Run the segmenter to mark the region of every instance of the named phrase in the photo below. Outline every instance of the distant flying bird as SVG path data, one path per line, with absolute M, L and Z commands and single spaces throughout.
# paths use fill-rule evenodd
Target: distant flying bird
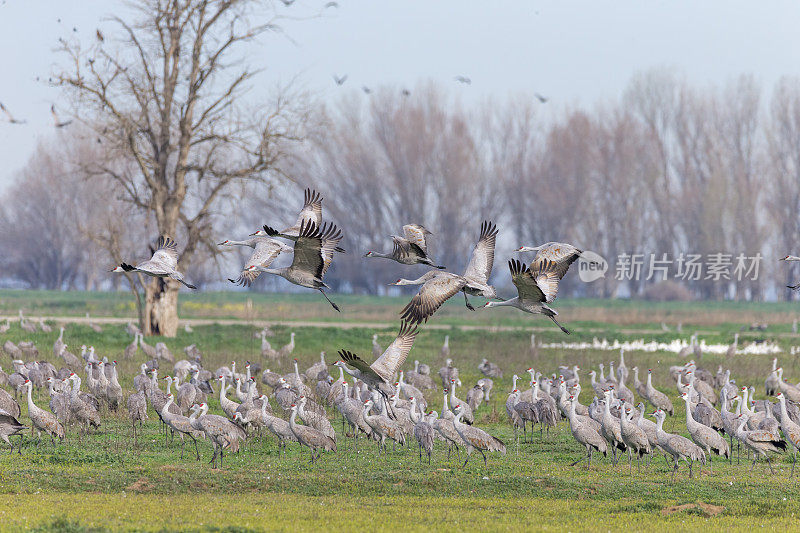
M 98 29 L 96 31 L 96 36 L 99 42 L 104 42 L 104 36 L 102 32 Z
M 183 275 L 177 271 L 177 262 L 178 258 L 177 245 L 172 239 L 161 235 L 158 240 L 157 247 L 150 260 L 139 263 L 135 267 L 125 263 L 119 265 L 111 272 L 139 272 L 153 277 L 168 278 L 178 281 L 191 289 L 197 289 L 197 287 L 188 283 L 183 279 Z
M 13 117 L 13 116 L 4 105 L 0 101 L 0 109 L 7 118 L 7 121 L 12 124 L 24 124 L 28 121 L 23 120 L 19 120 Z
M 77 32 L 78 31 L 77 27 L 73 27 L 73 32 Z
M 796 256 L 788 255 L 780 259 L 783 261 L 800 261 L 800 257 Z M 793 290 L 800 290 L 800 283 L 798 283 L 794 285 L 787 285 L 787 287 Z M 2 105 L 1 103 L 0 106 Z
M 371 94 L 372 90 L 368 87 L 366 86 L 362 86 L 362 91 L 366 94 Z
M 335 74 L 334 73 L 333 78 L 334 80 L 337 85 L 340 86 L 344 84 L 348 78 L 348 75 L 346 74 L 340 77 Z
M 540 102 L 541 103 L 545 103 L 550 99 L 544 96 L 539 93 L 534 93 L 534 95 Z
M 460 75 L 459 75 L 454 78 L 454 79 L 459 82 L 468 85 L 472 84 L 471 83 L 471 79 L 468 77 Z
M 287 7 L 292 5 L 295 1 L 296 0 L 281 0 L 282 3 Z
M 70 118 L 70 120 L 61 121 L 56 113 L 55 106 L 51 105 L 50 111 L 53 118 L 53 123 L 56 128 L 61 128 L 67 126 L 73 122 Z
M 333 1 L 326 3 L 324 7 L 327 8 L 338 8 L 339 6 L 340 5 L 336 2 Z
M 403 89 L 401 93 L 402 93 L 403 96 L 410 96 L 411 93 L 410 92 L 408 89 Z

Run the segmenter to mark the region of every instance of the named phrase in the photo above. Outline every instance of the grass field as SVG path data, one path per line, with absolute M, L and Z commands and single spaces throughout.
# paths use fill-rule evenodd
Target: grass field
M 615 469 L 607 459 L 596 460 L 591 469 L 567 466 L 583 454 L 563 423 L 548 437 L 535 434 L 531 442 L 515 446 L 504 405 L 513 372 L 522 375 L 529 365 L 551 374 L 559 363 L 580 364 L 586 384 L 581 402 L 590 403 L 587 369 L 619 357 L 616 352 L 543 350 L 532 360 L 528 348 L 532 326 L 543 343 L 565 338 L 546 321 L 503 310 L 469 312 L 453 304 L 431 320 L 431 326 L 450 325 L 447 330 L 424 327 L 409 357 L 430 364 L 435 372 L 444 362 L 439 352 L 445 333 L 451 336 L 451 353 L 465 387 L 457 392 L 461 399 L 480 376 L 476 366 L 483 356 L 499 364 L 506 375 L 495 383 L 495 397 L 477 411 L 477 425 L 505 441 L 509 453 L 490 455 L 487 467 L 476 454 L 466 467 L 437 443 L 432 465 L 419 463 L 415 444 L 378 458 L 376 446 L 360 440 L 358 450 L 341 438 L 337 454 L 325 454 L 314 466 L 296 445 L 281 457 L 272 437 L 252 438 L 240 454 L 225 458 L 223 469 L 210 469 L 210 445 L 200 442 L 201 462 L 188 451 L 181 460 L 178 442 L 167 444 L 154 414 L 135 444 L 125 413 L 107 413 L 102 428 L 81 439 L 72 431 L 63 443 L 38 445 L 26 434 L 23 455 L 0 455 L 0 530 L 77 531 L 130 530 L 154 531 L 377 530 L 605 530 L 617 528 L 700 529 L 794 529 L 800 516 L 800 475 L 790 481 L 791 456 L 775 457 L 776 476 L 761 462 L 751 474 L 747 460 L 729 465 L 717 457 L 712 477 L 707 465 L 693 481 L 683 465 L 673 484 L 665 461 L 658 456 L 640 472 L 621 461 Z M 196 342 L 208 369 L 249 359 L 288 373 L 290 363 L 260 361 L 260 341 L 251 338 L 257 322 L 275 320 L 298 323 L 274 326 L 273 348 L 287 343 L 290 331 L 296 331 L 296 355 L 303 371 L 325 350 L 333 363 L 337 349 L 347 348 L 369 358 L 373 332 L 384 347 L 394 337 L 400 300 L 338 296 L 345 313 L 336 316 L 312 296 L 194 294 L 182 299 L 183 318 L 239 319 L 237 324 L 194 325 L 194 333 L 164 340 L 178 359 L 184 346 Z M 788 304 L 644 304 L 636 302 L 565 301 L 558 306 L 575 339 L 674 339 L 678 333 L 660 331 L 660 320 L 683 323 L 685 332 L 700 330 L 709 342 L 730 342 L 740 325 L 755 320 L 770 322 L 767 332 L 746 335 L 776 340 L 787 352 L 778 356 L 792 383 L 800 377 L 800 368 L 787 349 L 800 341 L 790 332 L 795 309 Z M 132 316 L 128 295 L 0 291 L 0 314 L 14 314 L 21 307 L 32 316 Z M 108 324 L 100 334 L 81 324 L 68 324 L 65 336 L 71 351 L 92 343 L 100 355 L 119 360 L 130 339 L 121 324 Z M 668 429 L 686 434 L 684 416 L 666 368 L 678 362 L 674 353 L 626 353 L 628 367 L 653 368 L 656 385 L 671 396 L 678 414 L 667 422 Z M 730 367 L 739 384 L 755 384 L 761 399 L 770 356 L 707 356 L 699 364 L 715 373 L 718 364 Z M 34 340 L 45 360 L 53 361 L 51 346 L 58 332 L 26 334 L 15 324 L 0 340 Z M 145 357 L 141 352 L 135 359 L 119 361 L 123 390 L 132 389 L 132 377 Z M 340 321 L 386 323 L 382 329 L 340 327 Z M 441 410 L 439 394 L 426 395 L 431 407 Z M 331 322 L 330 327 L 300 325 L 310 320 Z M 486 325 L 518 328 L 509 330 L 467 328 Z M 39 392 L 37 404 L 47 406 L 46 391 Z M 212 412 L 220 412 L 216 398 L 210 401 Z

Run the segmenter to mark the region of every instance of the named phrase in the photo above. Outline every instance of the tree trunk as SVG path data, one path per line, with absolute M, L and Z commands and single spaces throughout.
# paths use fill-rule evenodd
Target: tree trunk
M 158 335 L 168 337 L 175 337 L 178 329 L 178 322 L 177 305 L 180 283 L 170 279 L 154 278 L 146 285 L 144 322 L 142 330 L 145 336 Z

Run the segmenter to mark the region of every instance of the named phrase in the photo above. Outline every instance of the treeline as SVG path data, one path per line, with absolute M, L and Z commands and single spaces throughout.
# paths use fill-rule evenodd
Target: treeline
M 383 260 L 362 258 L 366 250 L 391 250 L 389 235 L 399 233 L 404 223 L 421 223 L 433 231 L 431 255 L 456 273 L 464 268 L 483 219 L 493 219 L 500 228 L 494 280 L 500 286 L 510 283 L 505 263 L 516 247 L 556 240 L 573 243 L 604 256 L 611 264 L 605 278 L 587 284 L 568 274 L 560 293 L 587 296 L 642 296 L 755 299 L 790 297 L 785 285 L 800 274 L 776 259 L 800 251 L 800 79 L 783 79 L 767 93 L 750 76 L 743 76 L 722 87 L 695 87 L 673 71 L 657 70 L 635 76 L 620 99 L 590 108 L 542 104 L 530 95 L 466 105 L 448 89 L 427 82 L 405 95 L 392 86 L 365 95 L 353 92 L 336 103 L 317 108 L 301 143 L 294 143 L 281 172 L 240 188 L 213 213 L 215 240 L 242 239 L 265 223 L 289 226 L 301 206 L 303 186 L 315 186 L 324 194 L 324 215 L 343 227 L 348 255 L 338 256 L 326 280 L 338 290 L 381 294 L 389 281 L 423 272 Z M 40 147 L 2 198 L 0 243 L 5 251 L 0 260 L 3 283 L 45 288 L 110 288 L 120 281 L 106 272 L 121 257 L 143 258 L 155 225 L 117 196 L 112 181 L 88 180 L 74 161 L 93 157 L 104 146 L 75 129 Z M 187 276 L 209 289 L 234 274 L 248 254 L 243 250 L 217 256 L 208 250 L 195 256 Z M 708 266 L 697 279 L 680 271 L 689 254 L 705 262 L 716 256 L 730 256 L 730 280 L 707 275 Z M 618 256 L 644 256 L 641 275 L 617 280 Z M 737 256 L 752 257 L 764 258 L 739 281 L 734 274 Z M 287 288 L 281 281 L 259 279 L 255 289 Z M 649 277 L 651 253 L 663 268 Z M 661 282 L 665 267 L 670 284 Z

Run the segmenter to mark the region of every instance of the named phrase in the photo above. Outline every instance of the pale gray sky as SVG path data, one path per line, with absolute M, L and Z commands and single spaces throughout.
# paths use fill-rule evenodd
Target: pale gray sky
M 664 65 L 677 68 L 693 84 L 721 84 L 741 73 L 752 73 L 767 91 L 781 75 L 800 75 L 800 33 L 795 25 L 800 18 L 800 2 L 789 0 L 763 2 L 720 0 L 695 1 L 601 0 L 566 1 L 510 0 L 337 0 L 341 7 L 324 10 L 323 16 L 307 20 L 283 20 L 282 25 L 294 42 L 278 35 L 266 38 L 252 48 L 252 63 L 267 69 L 261 79 L 267 84 L 297 77 L 301 85 L 327 100 L 342 91 L 388 83 L 410 86 L 431 78 L 460 91 L 467 102 L 490 96 L 500 99 L 511 93 L 539 92 L 551 98 L 547 105 L 556 108 L 575 103 L 590 105 L 596 101 L 617 97 L 635 72 Z M 49 109 L 51 103 L 59 104 L 60 92 L 44 83 L 58 58 L 53 52 L 59 36 L 76 36 L 91 41 L 98 25 L 113 39 L 112 26 L 102 21 L 110 12 L 122 13 L 122 3 L 115 0 L 0 0 L 0 49 L 3 53 L 0 100 L 19 118 L 29 121 L 19 127 L 0 121 L 0 191 L 25 162 L 38 140 L 54 135 Z M 291 6 L 276 5 L 277 13 L 304 18 L 320 12 L 327 0 L 298 0 Z M 344 87 L 337 87 L 332 80 L 333 73 L 350 75 Z M 472 86 L 458 85 L 452 78 L 458 74 L 472 78 Z

